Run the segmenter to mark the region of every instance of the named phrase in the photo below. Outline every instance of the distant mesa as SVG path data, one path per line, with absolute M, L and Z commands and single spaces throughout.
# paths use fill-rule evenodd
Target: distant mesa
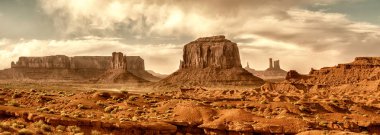
M 180 61 L 180 69 L 175 72 L 166 78 L 160 81 L 158 85 L 161 86 L 204 86 L 227 85 L 233 85 L 237 86 L 244 85 L 260 85 L 264 83 L 263 80 L 253 75 L 244 69 L 242 68 L 240 59 L 239 50 L 236 43 L 232 42 L 229 40 L 225 39 L 225 36 L 214 36 L 212 37 L 206 37 L 200 38 L 185 45 L 183 51 L 183 61 Z
M 266 70 L 262 71 L 256 70 L 249 67 L 249 63 L 247 63 L 247 67 L 246 65 L 245 69 L 250 72 L 256 76 L 257 76 L 264 79 L 285 79 L 286 75 L 287 75 L 287 71 L 281 69 L 280 64 L 280 60 L 275 60 L 274 62 L 272 58 L 269 58 L 269 66 Z
M 0 71 L 0 79 L 27 80 L 41 80 L 64 81 L 86 81 L 99 79 L 100 76 L 111 69 L 120 68 L 124 68 L 133 75 L 148 81 L 155 82 L 161 79 L 156 77 L 149 73 L 145 70 L 144 61 L 141 57 L 137 56 L 125 56 L 121 53 L 113 53 L 113 56 L 79 56 L 69 57 L 64 55 L 60 55 L 37 57 L 19 57 L 19 61 L 11 63 L 11 68 Z M 119 64 L 127 64 L 125 65 L 117 65 Z M 123 55 L 121 59 L 120 55 Z
M 170 75 L 158 73 L 152 70 L 147 70 L 148 73 L 152 74 L 152 75 L 157 77 L 161 79 L 168 77 Z
M 129 71 L 128 70 L 128 65 L 131 64 L 131 65 L 134 63 L 129 63 L 129 62 L 126 55 L 125 57 L 124 54 L 120 52 L 116 52 L 112 53 L 112 60 L 110 64 L 110 68 L 103 74 L 98 78 L 97 82 L 100 83 L 126 83 L 130 82 L 137 83 L 149 82 L 149 81 L 135 75 Z
M 318 70 L 312 69 L 308 75 L 296 75 L 295 71 L 290 71 L 286 78 L 288 81 L 302 83 L 313 84 L 324 85 L 335 86 L 345 84 L 349 84 L 358 83 L 362 81 L 369 81 L 380 80 L 380 57 L 357 57 L 353 62 L 345 64 L 339 64 L 333 67 L 325 67 Z

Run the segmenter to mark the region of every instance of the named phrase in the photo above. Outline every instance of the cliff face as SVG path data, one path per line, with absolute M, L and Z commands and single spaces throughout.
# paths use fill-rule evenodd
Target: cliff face
M 149 81 L 157 81 L 161 78 L 156 77 L 145 71 L 144 61 L 141 57 L 137 56 L 125 56 L 121 53 L 113 53 L 113 56 L 78 56 L 70 57 L 62 55 L 49 56 L 39 57 L 20 57 L 18 61 L 11 63 L 11 68 L 0 72 L 0 79 L 16 79 L 49 80 L 87 80 L 97 78 L 109 69 L 115 69 L 119 68 L 127 70 L 134 75 Z
M 183 53 L 183 59 L 182 68 L 188 69 L 189 68 L 204 68 L 209 67 L 226 69 L 236 67 L 241 67 L 239 52 L 237 45 L 229 40 L 228 40 L 223 36 L 216 36 L 210 37 L 200 38 L 186 45 L 185 45 Z
M 112 55 L 112 59 L 110 65 L 112 66 L 110 66 L 111 68 L 109 69 L 116 69 L 127 70 L 127 60 L 126 56 L 122 55 L 124 54 L 120 52 L 113 52 Z
M 51 68 L 60 69 L 58 68 L 65 69 L 70 68 L 70 58 L 66 56 L 62 55 L 58 55 L 54 56 L 38 57 L 20 57 L 18 62 L 16 63 L 11 64 L 11 67 L 14 68 Z
M 231 85 L 235 86 L 246 85 L 261 85 L 264 81 L 259 78 L 254 76 L 250 73 L 241 67 L 239 52 L 237 44 L 232 42 L 228 40 L 223 36 L 216 36 L 210 37 L 200 38 L 184 46 L 183 55 L 183 61 L 180 62 L 180 69 L 166 78 L 159 82 L 158 86 L 200 86 Z
M 110 64 L 110 68 L 98 78 L 97 82 L 100 83 L 137 83 L 148 82 L 148 81 L 132 73 L 127 69 L 127 65 L 129 65 L 128 61 L 127 60 L 127 56 L 124 56 L 124 54 L 120 52 L 115 52 L 113 53 L 112 54 L 112 60 Z
M 58 55 L 54 56 L 34 57 L 20 57 L 18 61 L 16 63 L 12 62 L 11 67 L 12 68 L 28 68 L 53 69 L 105 69 L 109 68 L 110 58 L 112 57 L 106 56 L 80 56 L 70 57 L 62 55 Z
M 334 85 L 357 83 L 361 81 L 368 80 L 379 80 L 380 78 L 380 58 L 378 57 L 357 57 L 353 62 L 345 64 L 338 64 L 337 66 L 331 67 L 326 67 L 319 70 L 316 70 L 312 69 L 307 77 L 307 79 L 303 78 L 304 79 L 299 79 L 291 77 L 288 77 L 288 80 L 315 84 Z
M 110 57 L 108 56 L 75 56 L 70 58 L 71 60 L 70 65 L 70 69 L 100 69 L 104 70 L 109 68 L 110 64 Z
M 128 70 L 131 71 L 144 70 L 145 72 L 145 68 L 144 61 L 140 56 L 127 56 L 127 63 L 131 63 L 132 64 L 128 64 L 127 67 Z

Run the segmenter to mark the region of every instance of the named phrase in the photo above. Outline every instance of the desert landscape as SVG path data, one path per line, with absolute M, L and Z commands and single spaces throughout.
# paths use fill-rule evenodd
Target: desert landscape
M 137 56 L 132 57 L 119 53 L 113 53 L 111 57 L 83 56 L 70 58 L 66 56 L 20 57 L 19 61 L 13 62 L 11 68 L 1 71 L 2 82 L 0 86 L 0 108 L 1 120 L 0 131 L 4 134 L 135 134 L 187 134 L 227 135 L 240 134 L 298 134 L 302 135 L 317 134 L 380 134 L 380 93 L 379 89 L 380 77 L 380 57 L 358 57 L 353 62 L 325 68 L 318 70 L 312 69 L 308 75 L 303 75 L 294 70 L 288 71 L 281 81 L 263 80 L 242 68 L 237 44 L 227 39 L 223 36 L 201 37 L 185 45 L 183 51 L 183 59 L 178 70 L 165 78 L 156 77 L 144 70 L 144 60 Z M 270 62 L 269 72 L 276 70 L 283 71 L 275 61 L 274 68 Z
M 0 135 L 380 135 L 380 31 L 379 0 L 122 0 L 0 0 Z

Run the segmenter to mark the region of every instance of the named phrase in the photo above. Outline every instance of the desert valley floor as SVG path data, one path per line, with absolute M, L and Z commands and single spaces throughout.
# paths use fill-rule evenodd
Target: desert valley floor
M 289 134 L 308 135 L 331 134 L 380 134 L 380 57 L 358 57 L 352 62 L 319 69 L 313 69 L 306 75 L 293 70 L 287 72 L 281 69 L 277 59 L 273 64 L 271 58 L 268 70 L 262 71 L 242 67 L 237 44 L 227 39 L 223 36 L 200 38 L 185 45 L 183 59 L 180 63 L 179 69 L 170 75 L 160 78 L 145 70 L 144 60 L 137 56 L 126 56 L 122 53 L 115 53 L 108 57 L 89 56 L 69 57 L 63 55 L 40 57 L 20 57 L 19 61 L 11 63 L 11 68 L 0 71 L 0 134 L 5 135 L 11 134 L 28 135 L 58 134 L 69 135 L 98 135 L 102 134 L 115 135 L 238 135 L 265 134 Z M 264 80 L 258 76 L 271 79 Z

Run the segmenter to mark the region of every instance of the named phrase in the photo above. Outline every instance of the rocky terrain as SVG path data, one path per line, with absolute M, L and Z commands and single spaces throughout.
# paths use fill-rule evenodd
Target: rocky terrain
M 68 57 L 64 56 L 34 57 L 23 57 L 17 62 L 12 64 L 12 68 L 2 71 L 1 77 L 39 77 L 44 79 L 49 78 L 83 78 L 85 73 L 97 76 L 94 80 L 99 83 L 69 82 L 61 82 L 57 83 L 39 82 L 26 83 L 17 81 L 11 82 L 0 82 L 0 134 L 13 134 L 26 135 L 41 134 L 98 135 L 102 134 L 125 135 L 225 135 L 266 134 L 312 135 L 329 134 L 335 135 L 350 134 L 358 135 L 371 134 L 380 134 L 380 58 L 374 57 L 358 57 L 353 62 L 332 67 L 326 67 L 319 70 L 312 69 L 308 75 L 304 75 L 292 70 L 286 73 L 286 80 L 280 82 L 276 81 L 269 81 L 265 82 L 242 68 L 237 44 L 228 40 L 223 36 L 200 38 L 185 45 L 183 59 L 180 64 L 180 69 L 174 73 L 153 85 L 145 83 L 149 81 L 146 73 L 143 60 L 139 57 L 126 56 L 122 53 L 113 53 L 111 57 Z M 273 63 L 270 59 L 270 67 L 264 72 L 279 73 L 283 74 L 278 60 Z M 89 73 L 89 69 L 100 72 Z
M 185 45 L 183 51 L 183 60 L 180 64 L 180 69 L 164 79 L 159 82 L 157 86 L 171 86 L 175 87 L 182 86 L 213 86 L 213 87 L 230 85 L 231 86 L 240 86 L 244 85 L 257 86 L 263 84 L 263 80 L 253 75 L 244 69 L 242 68 L 240 59 L 239 50 L 236 43 L 232 42 L 228 40 L 223 36 L 216 36 L 212 37 L 208 37 L 200 38 Z
M 65 81 L 84 82 L 98 78 L 103 74 L 109 69 L 111 69 L 110 64 L 111 66 L 112 57 L 106 56 L 78 56 L 70 57 L 62 55 L 55 55 L 57 56 L 34 57 L 20 57 L 16 63 L 14 62 L 11 63 L 11 68 L 0 71 L 0 80 L 15 80 L 22 81 L 20 80 L 41 81 Z M 156 77 L 149 73 L 145 70 L 144 61 L 141 57 L 137 56 L 126 56 L 126 60 L 128 61 L 127 70 L 134 75 L 138 77 L 148 81 L 155 82 L 161 78 Z
M 380 58 L 376 57 L 357 57 L 353 62 L 345 64 L 339 64 L 333 67 L 326 67 L 319 70 L 312 69 L 308 75 L 299 75 L 296 71 L 292 71 L 292 73 L 288 73 L 287 80 L 296 83 L 303 83 L 323 85 L 332 86 L 337 86 L 345 84 L 349 84 L 358 83 L 365 81 L 372 81 L 380 79 Z
M 17 87 L 0 89 L 0 132 L 7 134 L 109 134 L 204 134 L 212 135 L 217 134 L 306 134 L 348 133 L 367 134 L 380 133 L 380 112 L 379 91 L 367 91 L 355 94 L 349 93 L 344 94 L 326 90 L 314 91 L 305 91 L 302 86 L 292 85 L 288 83 L 267 83 L 260 88 L 250 89 L 232 89 L 218 90 L 199 88 L 190 88 L 167 92 L 157 92 L 141 94 L 135 94 L 124 91 L 115 92 L 96 90 L 89 90 L 84 88 L 80 90 L 60 89 L 26 89 Z M 366 92 L 371 92 L 374 96 L 366 96 Z
M 244 69 L 245 69 L 254 75 L 263 79 L 268 80 L 281 80 L 285 79 L 286 75 L 287 75 L 287 71 L 283 70 L 280 66 L 280 62 L 279 60 L 273 61 L 271 57 L 269 60 L 269 67 L 265 70 L 263 71 L 257 70 L 250 68 L 248 62 L 247 65 Z

